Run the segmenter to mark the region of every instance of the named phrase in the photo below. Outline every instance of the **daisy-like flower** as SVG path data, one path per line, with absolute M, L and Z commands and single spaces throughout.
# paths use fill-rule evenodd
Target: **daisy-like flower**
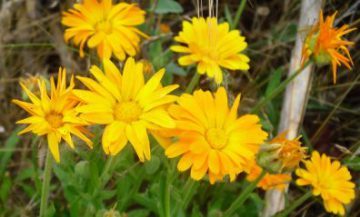
M 299 165 L 300 161 L 306 157 L 306 148 L 301 146 L 301 142 L 299 140 L 300 136 L 294 139 L 290 140 L 286 138 L 286 132 L 283 132 L 269 142 L 262 145 L 258 154 L 257 158 L 257 162 L 260 166 L 273 173 L 285 172 L 286 171 L 291 171 Z
M 280 174 L 282 173 L 277 174 L 273 174 L 267 173 L 259 182 L 256 186 L 262 188 L 263 190 L 267 190 L 276 189 L 280 191 L 284 191 L 287 185 L 291 180 L 291 175 L 289 174 Z M 249 172 L 248 170 L 247 180 L 251 181 L 255 181 L 258 178 L 262 171 L 262 168 L 259 166 L 254 162 L 250 168 Z
M 321 10 L 320 15 L 320 19 L 319 23 L 314 26 L 307 36 L 304 45 L 302 57 L 304 63 L 309 57 L 313 56 L 316 62 L 322 65 L 331 63 L 332 67 L 333 78 L 333 82 L 336 83 L 337 77 L 337 67 L 342 64 L 346 66 L 348 69 L 352 69 L 353 62 L 348 49 L 346 46 L 353 45 L 355 42 L 348 41 L 341 38 L 345 35 L 355 30 L 355 28 L 351 28 L 347 25 L 343 25 L 342 27 L 338 28 L 333 27 L 334 19 L 335 21 L 336 12 L 331 16 L 326 17 L 324 21 L 323 13 Z
M 354 192 L 355 184 L 351 180 L 351 175 L 347 168 L 339 163 L 341 162 L 335 161 L 331 162 L 330 158 L 324 154 L 320 155 L 316 150 L 312 154 L 311 159 L 304 162 L 306 169 L 297 169 L 296 173 L 299 177 L 296 182 L 299 186 L 310 185 L 313 187 L 312 193 L 316 196 L 321 195 L 323 200 L 326 211 L 336 214 L 345 215 L 344 204 L 349 204 L 355 197 L 355 190 Z
M 255 156 L 260 146 L 267 137 L 267 133 L 262 130 L 260 125 L 258 116 L 254 115 L 246 115 L 239 117 L 237 113 L 240 99 L 240 95 L 237 96 L 231 108 L 229 109 L 227 94 L 224 88 L 220 87 L 214 95 L 208 91 L 196 90 L 193 95 L 188 94 L 184 94 L 178 99 L 177 104 L 169 107 L 169 112 L 176 122 L 177 137 L 177 141 L 166 148 L 165 154 L 170 158 L 181 156 L 177 166 L 179 171 L 184 171 L 191 168 L 191 177 L 196 180 L 200 180 L 207 173 L 211 183 L 223 179 L 224 176 L 229 175 L 231 181 L 235 179 L 236 175 L 249 167 L 248 162 L 255 161 Z
M 12 102 L 18 105 L 31 115 L 31 116 L 17 122 L 19 124 L 30 124 L 26 128 L 19 133 L 19 135 L 28 132 L 32 132 L 39 136 L 47 136 L 48 144 L 51 152 L 54 158 L 57 162 L 60 162 L 59 144 L 62 139 L 74 150 L 74 145 L 71 134 L 75 135 L 86 143 L 92 149 L 92 142 L 84 134 L 89 134 L 84 127 L 87 123 L 78 117 L 78 114 L 75 109 L 78 104 L 78 102 L 72 93 L 74 86 L 73 76 L 71 79 L 69 87 L 66 87 L 66 70 L 60 68 L 58 74 L 58 81 L 56 86 L 52 76 L 50 82 L 51 89 L 50 96 L 48 96 L 45 80 L 43 79 L 38 79 L 38 84 L 40 91 L 40 98 L 33 94 L 22 82 L 20 85 L 31 101 L 31 103 L 18 100 L 13 100 Z
M 145 22 L 145 12 L 136 5 L 123 2 L 115 5 L 112 4 L 112 0 L 83 0 L 83 2 L 75 4 L 73 8 L 68 11 L 63 13 L 62 24 L 68 27 L 65 31 L 64 38 L 67 43 L 71 38 L 75 45 L 80 47 L 80 57 L 84 56 L 83 48 L 86 42 L 89 48 L 96 48 L 99 57 L 109 59 L 113 54 L 121 61 L 125 59 L 126 55 L 135 56 L 139 48 L 140 36 L 147 37 L 147 36 L 135 27 Z
M 180 65 L 184 66 L 193 64 L 197 64 L 197 71 L 200 75 L 205 73 L 211 78 L 215 78 L 216 83 L 222 83 L 223 77 L 221 67 L 232 70 L 249 70 L 249 58 L 245 55 L 241 53 L 247 46 L 245 39 L 246 38 L 241 36 L 239 30 L 229 30 L 229 23 L 224 23 L 218 24 L 216 17 L 209 17 L 205 19 L 201 17 L 199 18 L 193 17 L 191 23 L 187 21 L 183 21 L 183 29 L 175 39 L 175 40 L 183 45 L 177 45 L 171 46 L 171 50 L 175 52 L 185 53 L 186 55 L 179 58 L 178 61 Z
M 163 87 L 160 82 L 165 72 L 164 68 L 155 74 L 145 83 L 142 63 L 136 63 L 133 58 L 128 58 L 124 66 L 122 74 L 110 60 L 103 60 L 105 74 L 96 66 L 92 66 L 90 71 L 97 81 L 86 77 L 76 77 L 90 90 L 74 90 L 74 94 L 85 104 L 78 107 L 77 111 L 81 113 L 80 117 L 93 124 L 99 124 L 106 125 L 102 137 L 102 144 L 104 152 L 109 155 L 115 155 L 119 153 L 129 140 L 141 161 L 150 159 L 150 147 L 147 130 L 157 130 L 165 128 L 175 128 L 175 121 L 170 117 L 165 108 L 169 104 L 176 100 L 176 96 L 168 94 L 178 87 L 178 85 L 171 85 Z

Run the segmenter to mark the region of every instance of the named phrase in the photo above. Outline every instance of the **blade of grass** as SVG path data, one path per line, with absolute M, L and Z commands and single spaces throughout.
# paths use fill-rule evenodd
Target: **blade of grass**
M 352 83 L 342 95 L 337 102 L 332 110 L 324 120 L 320 126 L 311 138 L 312 139 L 310 139 L 312 143 L 317 140 L 320 135 L 322 131 L 326 125 L 330 120 L 333 116 L 342 103 L 346 97 L 356 84 L 358 81 L 360 77 L 360 74 L 359 74 Z
M 229 217 L 233 216 L 234 212 L 243 205 L 243 204 L 254 190 L 257 186 L 257 185 L 260 181 L 266 174 L 266 170 L 262 170 L 261 174 L 259 175 L 255 181 L 250 183 L 242 192 L 224 213 L 223 216 L 225 217 Z
M 4 147 L 5 150 L 8 150 L 5 152 L 0 152 L 0 180 L 3 175 L 9 162 L 17 144 L 18 144 L 20 140 L 17 134 L 22 128 L 23 127 L 17 127 L 11 134 L 7 140 L 6 141 Z
M 237 10 L 234 18 L 233 21 L 231 28 L 231 29 L 235 29 L 237 26 L 240 20 L 242 14 L 246 5 L 246 1 L 248 0 L 241 0 L 240 4 Z

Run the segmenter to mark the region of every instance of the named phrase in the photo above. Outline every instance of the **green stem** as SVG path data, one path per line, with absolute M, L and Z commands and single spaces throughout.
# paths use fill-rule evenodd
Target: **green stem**
M 257 186 L 257 185 L 260 181 L 266 174 L 266 170 L 262 170 L 261 174 L 259 175 L 255 181 L 250 183 L 240 195 L 236 199 L 224 213 L 223 217 L 229 217 L 239 208 L 240 208 L 247 199 Z
M 53 160 L 49 148 L 47 152 L 46 159 L 44 173 L 44 177 L 42 185 L 41 197 L 40 208 L 40 217 L 45 217 L 47 214 L 47 203 L 49 194 L 50 186 L 51 175 L 52 167 Z
M 170 184 L 169 175 L 166 179 L 166 186 L 165 190 L 166 189 L 165 193 L 164 197 L 165 195 L 165 207 L 163 208 L 165 208 L 164 212 L 165 210 L 165 217 L 171 217 L 170 210 Z
M 92 197 L 94 198 L 98 197 L 99 192 L 103 190 L 108 182 L 110 177 L 108 175 L 109 172 L 111 172 L 111 168 L 114 163 L 116 157 L 112 156 L 109 156 L 109 157 L 106 161 L 104 168 L 99 178 L 99 185 L 95 188 L 92 191 Z M 91 204 L 89 204 L 85 212 L 86 215 L 84 216 L 89 216 L 92 214 L 93 214 L 92 208 L 93 208 Z
M 183 199 L 183 203 L 182 206 L 184 210 L 186 210 L 189 203 L 192 197 L 196 191 L 197 185 L 197 183 L 189 177 L 185 184 L 184 189 Z
M 252 113 L 258 113 L 261 108 L 267 103 L 274 98 L 286 88 L 288 84 L 296 78 L 312 61 L 307 61 L 305 64 L 293 73 L 285 80 L 275 89 L 266 97 L 261 99 L 255 106 L 252 110 Z
M 165 217 L 169 217 L 171 216 L 170 203 L 170 175 L 171 175 L 170 171 L 167 171 L 166 175 L 165 173 L 163 174 L 159 184 L 160 186 L 160 202 L 161 206 L 160 211 L 161 209 L 161 215 L 159 216 Z
M 274 216 L 277 217 L 285 217 L 287 216 L 294 210 L 312 196 L 312 192 L 310 191 L 309 191 L 303 195 L 295 201 L 291 203 L 291 205 L 287 207 L 282 211 Z
M 100 181 L 101 185 L 100 189 L 98 188 L 96 189 L 101 190 L 106 185 L 108 181 L 108 177 L 107 176 L 110 170 L 111 172 L 111 169 L 110 169 L 114 163 L 115 158 L 114 156 L 110 156 L 107 160 L 105 165 L 103 171 L 100 176 Z
M 199 83 L 200 75 L 199 73 L 195 72 L 195 73 L 192 78 L 192 79 L 187 87 L 185 91 L 187 93 L 192 93 L 192 92 L 198 83 Z

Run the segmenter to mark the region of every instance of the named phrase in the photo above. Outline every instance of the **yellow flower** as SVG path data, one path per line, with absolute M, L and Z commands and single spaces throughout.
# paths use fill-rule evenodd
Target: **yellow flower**
M 30 131 L 39 136 L 47 135 L 48 144 L 51 152 L 55 160 L 58 162 L 60 161 L 59 144 L 62 138 L 71 148 L 74 148 L 74 144 L 72 140 L 71 134 L 75 135 L 86 143 L 91 148 L 93 143 L 83 134 L 88 132 L 83 126 L 88 124 L 79 118 L 75 108 L 79 104 L 72 94 L 74 86 L 73 76 L 71 79 L 70 84 L 67 88 L 66 86 L 66 71 L 60 68 L 58 74 L 58 81 L 56 86 L 52 76 L 50 81 L 51 89 L 50 98 L 47 92 L 45 80 L 43 79 L 38 79 L 38 83 L 40 91 L 40 99 L 35 95 L 22 83 L 20 83 L 21 87 L 31 100 L 31 103 L 25 102 L 18 100 L 11 101 L 16 104 L 28 112 L 31 116 L 17 122 L 19 124 L 30 124 L 18 134 L 22 134 Z
M 267 173 L 259 182 L 259 183 L 256 185 L 264 190 L 267 190 L 276 189 L 280 191 L 284 191 L 287 185 L 291 180 L 291 175 L 289 174 L 280 174 L 282 173 L 276 174 L 271 174 Z M 255 181 L 261 173 L 263 169 L 254 162 L 248 171 L 247 180 L 251 181 Z
M 124 66 L 122 74 L 110 60 L 104 60 L 103 65 L 105 70 L 104 74 L 97 66 L 92 66 L 90 71 L 97 81 L 86 77 L 77 77 L 89 90 L 74 90 L 74 94 L 85 104 L 76 108 L 81 114 L 81 118 L 93 124 L 101 124 L 106 125 L 102 137 L 102 146 L 106 154 L 115 155 L 120 152 L 129 140 L 141 161 L 150 159 L 150 147 L 147 130 L 156 130 L 164 128 L 175 128 L 175 122 L 166 111 L 165 106 L 176 100 L 176 96 L 167 95 L 172 91 L 178 87 L 178 85 L 170 85 L 163 88 L 160 82 L 166 70 L 162 69 L 153 76 L 145 83 L 143 72 L 143 64 L 135 62 L 133 58 L 128 58 Z
M 345 211 L 343 205 L 350 203 L 353 198 L 354 200 L 355 194 L 354 190 L 355 184 L 351 180 L 351 174 L 345 166 L 341 166 L 340 162 L 336 161 L 331 162 L 330 158 L 324 154 L 320 155 L 316 150 L 312 154 L 311 159 L 304 162 L 306 169 L 297 169 L 296 173 L 299 178 L 296 182 L 299 186 L 310 185 L 313 187 L 313 195 L 317 196 L 320 195 L 324 201 L 324 204 L 326 211 L 336 214 L 344 215 Z
M 232 70 L 249 70 L 249 58 L 245 55 L 241 53 L 247 46 L 245 38 L 241 36 L 239 30 L 229 30 L 229 24 L 227 23 L 218 24 L 215 17 L 209 17 L 205 20 L 204 18 L 195 18 L 192 19 L 192 23 L 185 21 L 183 23 L 183 30 L 175 37 L 175 41 L 182 43 L 184 45 L 175 45 L 171 47 L 171 50 L 175 52 L 185 53 L 186 55 L 179 58 L 178 63 L 184 66 L 196 63 L 197 65 L 197 71 L 200 75 L 206 73 L 210 78 L 215 78 L 216 83 L 221 83 L 223 78 L 221 67 Z
M 112 0 L 84 0 L 83 3 L 76 3 L 73 8 L 68 11 L 63 13 L 62 24 L 68 27 L 65 31 L 64 38 L 67 43 L 71 38 L 76 46 L 80 46 L 80 57 L 84 56 L 83 48 L 86 41 L 89 48 L 97 48 L 98 56 L 102 59 L 104 58 L 109 59 L 113 54 L 120 60 L 124 60 L 126 55 L 135 56 L 139 48 L 140 37 L 138 36 L 148 37 L 135 27 L 143 23 L 145 19 L 145 12 L 136 5 L 135 4 L 121 3 L 112 6 Z
M 237 174 L 247 169 L 249 161 L 254 161 L 259 147 L 267 137 L 267 133 L 262 130 L 260 125 L 258 116 L 254 115 L 246 115 L 239 117 L 237 113 L 240 99 L 240 95 L 237 96 L 230 110 L 228 104 L 227 94 L 224 88 L 221 86 L 213 96 L 210 92 L 201 90 L 195 91 L 193 95 L 184 94 L 177 100 L 178 104 L 169 107 L 169 112 L 176 121 L 176 125 L 178 141 L 172 144 L 167 148 L 165 153 L 170 159 L 182 155 L 177 165 L 178 171 L 184 171 L 191 168 L 191 177 L 196 180 L 200 180 L 207 172 L 211 183 L 223 179 L 224 176 L 229 175 L 231 181 L 234 180 Z
M 355 44 L 354 42 L 343 40 L 342 36 L 351 32 L 355 30 L 355 28 L 351 28 L 347 25 L 343 25 L 342 27 L 338 28 L 333 27 L 334 19 L 335 21 L 336 12 L 331 16 L 327 16 L 324 22 L 322 10 L 320 13 L 320 20 L 318 24 L 314 26 L 312 30 L 309 33 L 304 44 L 302 58 L 304 62 L 311 56 L 313 56 L 316 62 L 320 64 L 327 64 L 331 62 L 332 66 L 333 78 L 333 82 L 336 83 L 337 75 L 337 66 L 343 64 L 350 70 L 353 62 L 348 49 L 346 46 Z

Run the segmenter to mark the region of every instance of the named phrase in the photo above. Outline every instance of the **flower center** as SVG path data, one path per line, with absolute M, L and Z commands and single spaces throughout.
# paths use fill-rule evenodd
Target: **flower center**
M 195 53 L 199 54 L 201 56 L 202 60 L 208 63 L 210 63 L 219 59 L 219 55 L 215 48 L 213 47 L 215 46 L 214 44 L 210 45 L 206 42 L 199 42 L 199 44 L 191 43 L 189 45 L 190 49 Z
M 212 129 L 207 130 L 206 135 L 206 139 L 211 146 L 212 148 L 217 149 L 223 149 L 227 142 L 227 139 L 226 134 L 223 129 L 214 128 L 210 128 Z
M 123 121 L 129 123 L 138 120 L 138 119 L 142 112 L 142 109 L 138 103 L 131 101 L 127 102 L 118 103 L 114 108 L 114 116 L 116 120 Z
M 45 117 L 46 121 L 48 122 L 50 126 L 54 128 L 58 128 L 62 126 L 63 124 L 63 116 L 64 115 L 60 114 L 54 112 L 52 112 L 48 114 Z
M 104 21 L 99 22 L 96 26 L 96 31 L 101 32 L 103 32 L 107 34 L 111 34 L 112 32 L 112 26 L 110 22 Z

